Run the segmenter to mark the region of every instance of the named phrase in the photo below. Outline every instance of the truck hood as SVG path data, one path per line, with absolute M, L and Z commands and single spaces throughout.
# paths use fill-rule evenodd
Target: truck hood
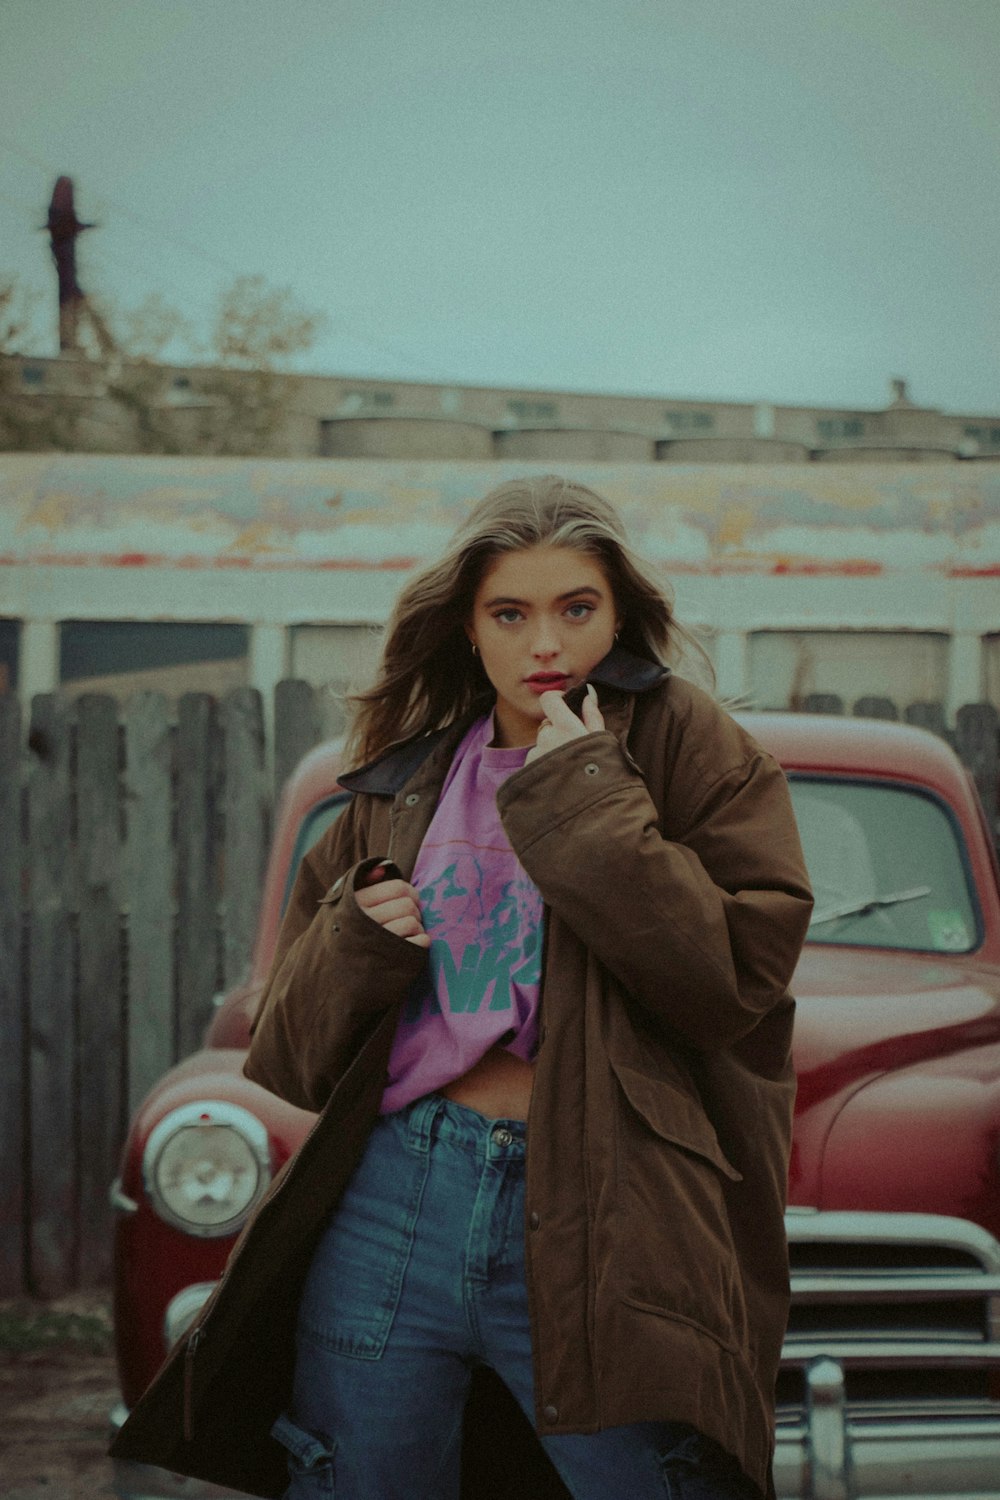
M 816 944 L 805 947 L 792 984 L 798 1003 L 793 1052 L 798 1076 L 798 1115 L 841 1094 L 844 1101 L 858 1086 L 880 1075 L 989 1044 L 1000 1046 L 1000 969 L 952 955 L 917 954 Z M 212 1048 L 245 1049 L 249 1042 L 249 1019 L 257 1007 L 260 983 L 232 993 L 213 1021 L 207 1041 Z M 237 1050 L 233 1067 L 238 1073 L 243 1057 Z
M 797 1109 L 800 1114 L 879 1075 L 979 1047 L 1000 1044 L 1000 972 L 994 967 L 952 957 L 815 945 L 805 948 L 792 987 L 798 1001 L 793 1052 L 799 1081 Z

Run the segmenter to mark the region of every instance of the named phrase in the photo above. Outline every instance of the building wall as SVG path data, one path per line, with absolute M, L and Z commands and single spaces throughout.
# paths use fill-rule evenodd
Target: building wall
M 0 387 L 21 431 L 36 431 L 39 441 L 7 439 L 6 447 L 70 448 L 98 452 L 174 451 L 191 453 L 252 452 L 261 456 L 620 462 L 939 462 L 1000 458 L 1000 414 L 950 413 L 913 404 L 902 381 L 893 381 L 888 404 L 883 410 L 831 408 L 437 384 L 318 375 L 287 377 L 279 390 L 280 412 L 252 447 L 234 448 L 232 415 L 220 390 L 251 395 L 255 373 L 193 367 L 108 365 L 74 356 L 46 359 L 0 356 Z M 125 372 L 140 370 L 148 404 L 146 425 L 112 393 Z M 60 436 L 53 437 L 50 418 L 59 407 L 73 416 Z M 149 433 L 154 428 L 161 446 L 151 449 Z
M 331 711 L 371 673 L 381 632 L 407 575 L 438 555 L 474 500 L 502 482 L 549 466 L 517 460 L 265 459 L 15 453 L 0 457 L 0 691 L 16 690 L 28 706 L 34 693 L 159 687 L 170 695 L 212 684 L 249 683 L 266 693 L 289 674 L 329 686 Z M 947 714 L 982 697 L 1000 707 L 1000 470 L 996 464 L 894 465 L 609 463 L 599 460 L 559 464 L 559 472 L 608 496 L 638 549 L 664 577 L 676 599 L 678 618 L 702 640 L 725 699 L 774 707 L 824 693 L 940 703 Z

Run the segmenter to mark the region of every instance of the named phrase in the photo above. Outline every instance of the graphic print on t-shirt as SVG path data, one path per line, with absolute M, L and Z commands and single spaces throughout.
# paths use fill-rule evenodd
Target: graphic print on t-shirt
M 537 986 L 541 978 L 540 939 L 542 908 L 540 893 L 525 874 L 509 878 L 509 858 L 498 866 L 495 853 L 489 850 L 457 854 L 440 875 L 421 886 L 419 893 L 424 929 L 431 938 L 427 980 L 411 994 L 402 1018 L 412 1023 L 445 1007 L 450 1014 L 477 1013 L 482 1006 L 491 1011 L 516 1010 L 517 990 Z
M 410 877 L 419 897 L 422 924 L 430 939 L 427 962 L 404 1002 L 392 1046 L 381 1110 L 388 1114 L 466 1074 L 494 1046 L 529 1062 L 537 1052 L 544 914 L 543 898 L 521 865 L 504 832 L 496 801 L 499 787 L 525 764 L 529 748 L 492 746 L 495 729 L 491 713 L 474 722 L 458 747 Z

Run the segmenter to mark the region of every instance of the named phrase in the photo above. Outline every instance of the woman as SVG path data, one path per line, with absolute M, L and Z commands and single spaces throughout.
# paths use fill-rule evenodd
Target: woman
M 673 1476 L 702 1470 L 706 1495 L 744 1495 L 767 1486 L 770 1396 L 783 1323 L 782 1202 L 791 1095 L 788 1052 L 791 1006 L 785 994 L 809 915 L 807 882 L 781 772 L 711 701 L 661 665 L 676 638 L 668 601 L 628 550 L 616 515 L 596 494 L 552 478 L 502 485 L 473 512 L 444 559 L 406 587 L 389 629 L 379 680 L 361 699 L 354 739 L 366 768 L 343 780 L 356 794 L 351 810 L 304 862 L 245 1070 L 290 1101 L 320 1110 L 351 1056 L 360 1013 L 399 1009 L 380 1115 L 359 1166 L 316 1251 L 300 1305 L 294 1406 L 277 1431 L 301 1457 L 305 1432 L 331 1443 L 337 1499 L 456 1494 L 462 1411 L 474 1366 L 490 1365 L 536 1422 L 548 1453 L 574 1497 L 672 1495 Z M 586 689 L 577 715 L 565 698 Z
M 334 1492 L 339 1500 L 444 1500 L 458 1495 L 463 1407 L 490 1369 L 530 1419 L 568 1492 L 578 1500 L 751 1496 L 770 1490 L 774 1383 L 788 1300 L 783 1211 L 793 1094 L 790 981 L 812 905 L 785 782 L 778 765 L 704 693 L 668 670 L 680 634 L 659 581 L 631 552 L 613 508 L 586 488 L 551 477 L 504 484 L 476 507 L 441 560 L 406 586 L 389 627 L 378 681 L 358 701 L 350 807 L 303 860 L 244 1067 L 250 1078 L 321 1119 L 235 1251 L 214 1307 L 163 1377 L 147 1418 L 134 1413 L 115 1450 L 268 1494 L 277 1493 L 265 1427 L 289 1454 L 292 1500 Z M 516 1423 L 477 1402 L 480 1451 L 505 1452 Z

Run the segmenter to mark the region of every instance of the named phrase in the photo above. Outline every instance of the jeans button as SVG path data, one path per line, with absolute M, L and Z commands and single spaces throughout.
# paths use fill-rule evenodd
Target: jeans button
M 543 1415 L 547 1423 L 554 1423 L 558 1420 L 559 1414 L 558 1409 L 552 1405 L 546 1405 L 543 1411 Z
M 505 1127 L 497 1127 L 492 1134 L 492 1140 L 495 1145 L 499 1147 L 507 1147 L 513 1142 L 513 1135 L 511 1131 Z

